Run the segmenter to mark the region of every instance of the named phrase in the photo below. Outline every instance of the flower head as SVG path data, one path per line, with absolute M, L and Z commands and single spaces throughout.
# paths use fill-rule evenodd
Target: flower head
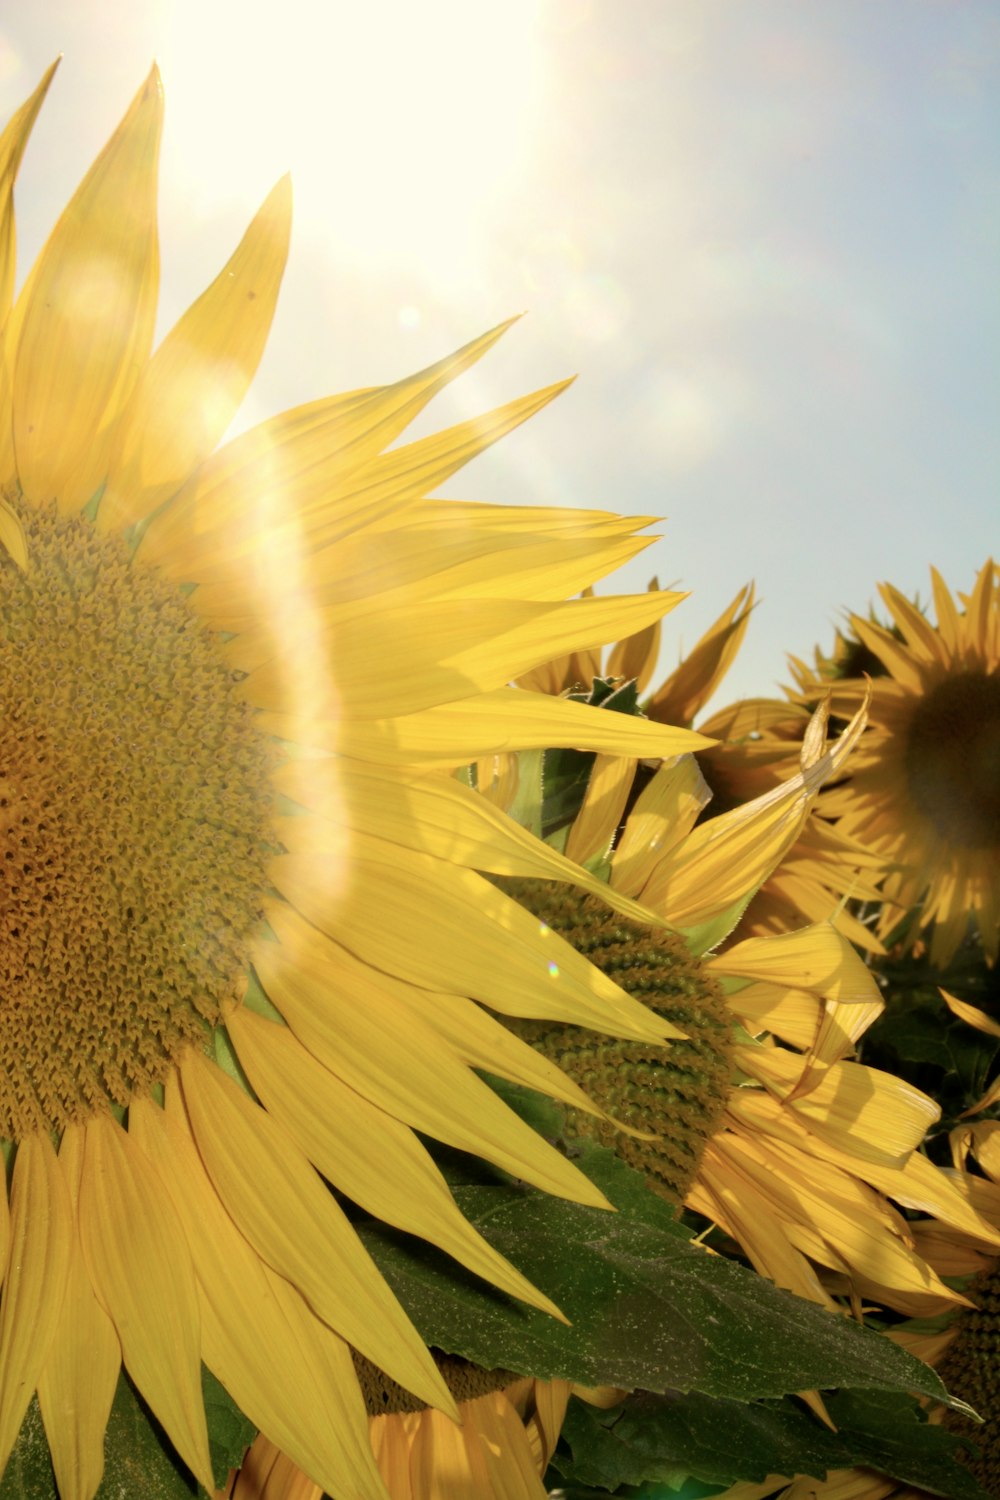
M 621 517 L 433 502 L 427 492 L 557 394 L 555 386 L 423 440 L 391 446 L 433 395 L 488 350 L 501 328 L 409 379 L 315 402 L 277 416 L 217 449 L 262 354 L 285 262 L 292 206 L 287 181 L 275 187 L 221 274 L 152 351 L 157 295 L 156 168 L 163 102 L 155 69 L 64 212 L 13 306 L 11 182 L 51 73 L 0 136 L 0 312 L 0 627 L 3 631 L 0 800 L 3 1019 L 0 1023 L 0 1133 L 13 1160 L 10 1194 L 0 1194 L 0 1467 L 36 1389 L 62 1500 L 90 1500 L 101 1480 L 103 1432 L 122 1363 L 199 1482 L 213 1485 L 199 1375 L 203 1360 L 255 1424 L 331 1494 L 383 1496 L 352 1349 L 424 1403 L 455 1414 L 456 1403 L 439 1369 L 357 1238 L 337 1195 L 443 1249 L 493 1284 L 555 1314 L 558 1310 L 469 1227 L 415 1131 L 478 1154 L 542 1188 L 586 1203 L 603 1201 L 591 1184 L 506 1108 L 473 1070 L 484 1065 L 586 1110 L 585 1095 L 480 1007 L 663 1041 L 672 1031 L 567 946 L 555 980 L 535 922 L 477 872 L 573 878 L 573 867 L 504 819 L 450 774 L 471 759 L 509 747 L 566 744 L 619 754 L 673 754 L 704 738 L 511 689 L 507 683 L 557 649 L 584 650 L 649 625 L 677 601 L 674 595 L 564 602 L 644 543 Z
M 870 725 L 842 785 L 825 792 L 820 809 L 846 835 L 857 838 L 893 866 L 882 888 L 886 902 L 878 930 L 884 938 L 909 914 L 908 942 L 926 934 L 934 964 L 946 965 L 966 933 L 972 915 L 989 959 L 995 959 L 1000 935 L 1000 903 L 996 873 L 1000 860 L 1000 573 L 992 561 L 984 563 L 969 594 L 956 601 L 935 569 L 931 569 L 936 624 L 887 583 L 879 589 L 892 621 L 889 628 L 854 614 L 832 658 L 818 657 L 816 669 L 792 659 L 800 695 L 805 701 L 829 693 L 835 711 L 850 714 L 864 692 L 864 683 L 853 672 L 861 650 L 875 663 Z
M 656 1187 L 726 1230 L 760 1272 L 801 1295 L 834 1307 L 841 1296 L 922 1314 L 963 1302 L 920 1252 L 902 1208 L 920 1209 L 946 1224 L 1000 1243 L 995 1230 L 918 1149 L 940 1112 L 931 1099 L 893 1076 L 850 1060 L 855 1044 L 883 1007 L 873 976 L 846 939 L 826 921 L 721 946 L 759 886 L 795 844 L 825 779 L 839 775 L 863 732 L 862 710 L 839 741 L 825 749 L 822 713 L 807 734 L 802 769 L 767 793 L 706 822 L 697 819 L 708 794 L 693 757 L 681 757 L 655 771 L 620 826 L 635 768 L 625 761 L 595 769 L 566 846 L 606 870 L 611 887 L 645 907 L 645 924 L 598 912 L 583 896 L 515 888 L 546 928 L 562 933 L 647 1005 L 686 1033 L 689 1040 L 665 1048 L 589 1037 L 559 1023 L 517 1028 L 603 1105 L 610 1120 L 580 1114 L 569 1125 L 614 1145 Z

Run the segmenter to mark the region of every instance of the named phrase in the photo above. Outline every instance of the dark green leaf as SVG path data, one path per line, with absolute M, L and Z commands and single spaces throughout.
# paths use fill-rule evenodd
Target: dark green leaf
M 621 1486 L 655 1482 L 680 1490 L 688 1479 L 727 1487 L 741 1480 L 761 1483 L 770 1473 L 824 1478 L 828 1470 L 863 1466 L 953 1500 L 988 1500 L 982 1489 L 954 1457 L 959 1440 L 939 1426 L 929 1424 L 915 1400 L 899 1393 L 851 1391 L 827 1398 L 827 1407 L 838 1431 L 829 1430 L 795 1399 L 744 1404 L 697 1394 L 666 1396 L 639 1393 L 612 1410 L 599 1411 L 575 1399 L 571 1404 L 553 1466 L 566 1481 L 615 1491 Z
M 582 1151 L 580 1161 L 621 1209 L 617 1215 L 568 1203 L 517 1185 L 455 1186 L 455 1199 L 470 1222 L 559 1305 L 572 1324 L 568 1327 L 491 1289 L 431 1248 L 371 1220 L 357 1226 L 374 1259 L 428 1343 L 488 1368 L 501 1366 L 543 1377 L 658 1391 L 695 1390 L 739 1400 L 781 1395 L 802 1389 L 848 1386 L 917 1391 L 940 1398 L 944 1389 L 932 1371 L 879 1335 L 781 1290 L 762 1277 L 687 1242 L 668 1205 L 647 1190 L 641 1177 L 597 1147 Z

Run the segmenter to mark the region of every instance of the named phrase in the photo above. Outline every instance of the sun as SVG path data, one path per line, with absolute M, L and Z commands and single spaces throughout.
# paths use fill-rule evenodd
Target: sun
M 232 197 L 252 202 L 268 172 L 276 177 L 294 161 L 298 227 L 316 229 L 336 246 L 339 257 L 374 266 L 405 265 L 411 275 L 448 278 L 466 262 L 496 204 L 510 193 L 529 151 L 539 94 L 540 51 L 536 43 L 538 0 L 509 0 L 502 12 L 453 0 L 356 6 L 326 5 L 314 0 L 289 0 L 277 10 L 261 0 L 205 6 L 197 0 L 176 0 L 165 18 L 161 65 L 187 110 L 184 122 L 167 146 L 194 198 L 217 202 L 220 181 Z

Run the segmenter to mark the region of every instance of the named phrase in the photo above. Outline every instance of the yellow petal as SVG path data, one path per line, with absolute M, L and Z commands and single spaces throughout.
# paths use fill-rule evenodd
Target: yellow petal
M 290 1029 L 266 1020 L 244 1007 L 231 1013 L 227 1026 L 253 1089 L 271 1115 L 285 1125 L 309 1159 L 332 1185 L 374 1216 L 431 1242 L 509 1294 L 559 1317 L 558 1308 L 472 1229 L 459 1211 L 443 1177 L 412 1131 L 346 1086 L 297 1041 Z
M 71 1238 L 74 1232 L 68 1187 L 48 1137 L 28 1135 L 17 1147 L 11 1192 L 11 1248 L 0 1308 L 0 1474 L 5 1467 L 52 1343 L 63 1302 L 69 1270 Z
M 440 389 L 478 360 L 511 324 L 501 325 L 437 364 L 395 384 L 335 396 L 286 411 L 237 438 L 207 461 L 166 511 L 159 515 L 143 539 L 144 556 L 186 580 L 201 581 L 207 575 L 187 573 L 194 559 L 203 564 L 238 556 L 259 546 L 263 534 L 297 521 L 291 532 L 294 541 L 304 516 L 317 508 L 328 524 L 336 517 L 344 534 L 385 514 L 392 516 L 414 488 L 414 459 L 385 457 L 383 493 L 372 496 L 363 482 L 352 490 L 348 476 L 369 472 L 377 458 Z M 474 424 L 460 424 L 441 448 L 443 434 L 409 447 L 427 460 L 436 442 L 439 472 L 451 472 L 558 393 L 560 385 L 528 397 L 482 419 L 485 428 L 476 444 Z
M 864 730 L 867 716 L 867 699 L 838 740 L 811 765 L 762 796 L 695 827 L 679 851 L 661 860 L 641 893 L 643 901 L 672 925 L 682 928 L 705 924 L 754 892 L 796 840 L 822 783 L 837 774 Z
M 293 624 L 308 609 L 319 612 L 333 604 L 379 596 L 386 604 L 406 599 L 415 603 L 434 598 L 530 598 L 545 601 L 563 600 L 580 589 L 583 578 L 600 576 L 625 562 L 646 546 L 650 538 L 625 535 L 608 538 L 559 534 L 549 539 L 540 532 L 498 533 L 454 517 L 430 527 L 417 520 L 412 510 L 393 532 L 380 532 L 376 542 L 369 527 L 326 550 L 321 562 L 324 583 L 310 588 L 307 602 L 297 592 L 274 589 L 264 598 L 254 578 L 230 577 L 223 583 L 200 583 L 192 605 L 217 628 L 237 633 L 265 623 L 280 634 L 286 618 Z M 630 532 L 630 522 L 621 531 Z
M 618 756 L 596 755 L 580 809 L 569 831 L 566 846 L 566 858 L 581 865 L 591 858 L 606 856 L 618 827 L 622 820 L 635 775 L 636 761 Z
M 660 621 L 654 621 L 643 629 L 628 636 L 616 643 L 609 655 L 606 668 L 606 676 L 635 680 L 637 692 L 643 692 L 649 681 L 655 668 L 659 653 L 661 632 Z M 649 592 L 655 592 L 660 588 L 655 578 L 649 585 Z
M 62 512 L 71 513 L 87 503 L 105 477 L 112 428 L 128 397 L 151 345 L 158 289 L 158 255 L 156 229 L 156 177 L 162 114 L 162 90 L 155 66 L 120 124 L 65 209 L 26 282 L 13 314 L 18 331 L 13 387 L 14 445 L 22 487 L 29 500 L 41 505 L 55 497 Z
M 496 874 L 572 882 L 638 922 L 656 922 L 656 917 L 532 835 L 480 795 L 451 778 L 392 772 L 343 758 L 332 762 L 289 761 L 271 777 L 277 789 L 322 817 L 276 818 L 275 828 L 288 852 L 342 852 L 351 842 L 344 837 L 345 827 L 431 855 L 454 864 Z
M 141 375 L 115 436 L 97 521 L 100 530 L 121 530 L 152 512 L 174 494 L 216 446 L 239 407 L 257 369 L 270 328 L 287 255 L 291 218 L 291 188 L 286 176 L 270 194 L 222 272 L 165 337 Z
M 686 655 L 676 670 L 666 678 L 645 706 L 647 715 L 657 721 L 689 726 L 701 708 L 705 705 L 728 670 L 742 643 L 754 601 L 754 586 L 750 584 L 741 589 L 724 612 Z
M 127 1369 L 186 1464 L 210 1492 L 213 1484 L 200 1375 L 200 1322 L 188 1244 L 175 1214 L 166 1199 L 158 1173 L 136 1142 L 109 1117 L 98 1115 L 88 1120 L 79 1201 L 80 1239 L 93 1288 L 116 1327 Z
M 270 1265 L 300 1290 L 316 1313 L 342 1336 L 419 1398 L 450 1411 L 454 1408 L 448 1390 L 424 1345 L 333 1198 L 288 1132 L 225 1074 L 199 1054 L 190 1054 L 180 1069 L 184 1099 L 197 1147 L 222 1201 L 244 1235 Z
M 0 328 L 10 311 L 16 271 L 15 226 L 13 203 L 13 189 L 25 148 L 33 126 L 59 63 L 57 58 L 47 70 L 31 96 L 12 114 L 0 136 Z
M 733 1150 L 734 1140 L 729 1132 L 720 1132 L 707 1144 L 697 1180 L 686 1197 L 685 1204 L 722 1226 L 736 1239 L 756 1270 L 783 1288 L 835 1310 L 837 1305 L 823 1287 L 813 1266 L 789 1238 L 786 1223 L 748 1175 L 739 1157 Z
M 44 1366 L 37 1382 L 38 1399 L 61 1500 L 90 1500 L 99 1486 L 104 1468 L 104 1436 L 121 1366 L 121 1349 L 114 1326 L 95 1296 L 84 1262 L 76 1220 L 85 1136 L 80 1126 L 69 1126 L 64 1132 L 58 1156 L 70 1194 L 73 1220 L 67 1286 L 59 1322 Z
M 740 1067 L 762 1082 L 807 1122 L 810 1130 L 864 1160 L 899 1164 L 924 1138 L 928 1130 L 940 1117 L 940 1110 L 933 1100 L 901 1079 L 875 1068 L 849 1062 L 835 1063 L 821 1073 L 808 1094 L 791 1098 L 805 1060 L 779 1048 L 749 1046 L 738 1048 Z
M 683 1034 L 628 995 L 554 932 L 540 934 L 538 920 L 479 875 L 355 831 L 350 834 L 350 858 L 345 871 L 322 854 L 286 854 L 271 860 L 270 875 L 277 889 L 309 921 L 368 963 L 426 989 L 442 988 L 477 999 L 502 1013 L 526 1018 L 559 1020 L 638 1040 L 661 1040 Z
M 369 607 L 339 606 L 315 619 L 306 612 L 298 632 L 278 640 L 268 627 L 239 636 L 225 648 L 229 666 L 251 674 L 244 688 L 253 705 L 270 710 L 294 710 L 301 701 L 314 702 L 318 714 L 380 718 L 388 705 L 397 714 L 409 714 L 499 688 L 522 671 L 556 652 L 600 645 L 630 621 L 644 622 L 673 608 L 683 596 L 663 593 L 653 596 L 606 597 L 553 604 L 540 601 L 462 599 L 387 606 L 368 600 Z M 316 629 L 322 630 L 320 673 L 314 663 Z
M 503 1104 L 497 1095 L 457 1061 L 440 1036 L 407 999 L 410 992 L 431 1012 L 437 996 L 409 990 L 332 943 L 284 903 L 271 902 L 266 917 L 280 941 L 255 943 L 253 963 L 267 992 L 295 1034 L 323 1064 L 356 1091 L 394 1117 L 450 1145 L 481 1156 L 546 1191 L 595 1206 L 608 1206 L 605 1197 L 571 1164 Z
M 720 975 L 767 981 L 813 992 L 829 1000 L 849 1005 L 880 1003 L 880 991 L 871 971 L 846 939 L 829 922 L 821 922 L 792 932 L 747 939 L 704 961 L 710 971 Z
M 636 801 L 613 857 L 611 879 L 615 890 L 636 897 L 643 891 L 660 862 L 685 840 L 694 827 L 700 813 L 711 799 L 711 792 L 693 755 L 685 755 L 659 767 Z
M 950 653 L 954 654 L 959 650 L 960 634 L 959 616 L 952 596 L 938 570 L 932 566 L 931 570 L 932 586 L 938 629 Z
M 291 741 L 385 765 L 460 766 L 486 755 L 517 749 L 569 747 L 637 757 L 670 756 L 709 747 L 713 742 L 699 734 L 656 724 L 637 717 L 610 713 L 581 703 L 514 688 L 503 688 L 459 702 L 442 704 L 418 714 L 363 721 L 336 719 L 324 721 L 302 703 L 291 713 L 263 713 L 257 716 L 261 729 Z
M 808 1050 L 818 1034 L 823 1005 L 818 996 L 802 989 L 765 981 L 757 981 L 738 988 L 726 997 L 729 1007 L 753 1035 L 766 1031 L 803 1050 Z
M 980 1009 L 959 999 L 943 989 L 939 988 L 939 992 L 954 1015 L 983 1033 L 1000 1038 L 1000 1024 Z
M 130 1131 L 156 1166 L 192 1248 L 203 1322 L 204 1361 L 230 1392 L 240 1409 L 331 1493 L 342 1487 L 365 1500 L 385 1500 L 367 1439 L 368 1422 L 347 1344 L 311 1314 L 291 1287 L 272 1276 L 224 1208 L 192 1140 L 177 1090 L 168 1089 L 168 1107 L 163 1111 L 149 1101 L 134 1102 L 130 1109 Z M 287 1300 L 279 1297 L 279 1284 L 286 1286 Z
M 887 630 L 857 615 L 851 615 L 851 626 L 860 641 L 880 659 L 896 682 L 916 692 L 922 691 L 922 680 L 920 666 L 908 648 Z
M 922 613 L 890 584 L 879 584 L 879 591 L 892 613 L 899 630 L 917 657 L 927 663 L 948 664 L 950 655 L 938 632 Z

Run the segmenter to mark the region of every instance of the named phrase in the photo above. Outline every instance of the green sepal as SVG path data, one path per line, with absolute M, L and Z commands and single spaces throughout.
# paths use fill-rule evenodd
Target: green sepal
M 516 794 L 511 805 L 507 810 L 510 817 L 539 839 L 543 835 L 544 772 L 545 752 L 540 750 L 520 751 L 517 757 L 518 769 L 518 782 Z
M 687 927 L 679 927 L 675 929 L 684 937 L 693 955 L 698 958 L 715 949 L 737 926 L 755 892 L 751 891 L 743 896 L 734 904 L 703 923 Z

